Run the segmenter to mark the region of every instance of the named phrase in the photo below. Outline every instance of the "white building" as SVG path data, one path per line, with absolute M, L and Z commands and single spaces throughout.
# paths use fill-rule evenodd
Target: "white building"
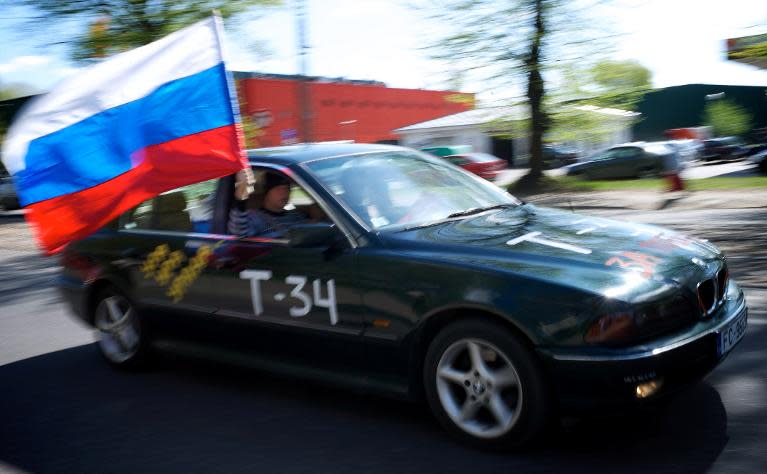
M 529 154 L 529 145 L 526 137 L 510 139 L 493 136 L 498 134 L 494 128 L 499 128 L 501 121 L 525 120 L 526 109 L 521 107 L 494 107 L 475 109 L 396 129 L 394 133 L 399 135 L 401 145 L 414 148 L 455 145 L 469 145 L 477 152 L 486 152 L 507 160 L 515 166 L 523 165 L 527 162 Z M 569 142 L 563 144 L 578 151 L 581 156 L 586 156 L 596 151 L 618 144 L 632 141 L 631 124 L 638 113 L 621 110 L 586 105 L 574 107 L 584 112 L 599 114 L 606 118 L 612 133 L 600 143 L 594 143 L 586 140 Z

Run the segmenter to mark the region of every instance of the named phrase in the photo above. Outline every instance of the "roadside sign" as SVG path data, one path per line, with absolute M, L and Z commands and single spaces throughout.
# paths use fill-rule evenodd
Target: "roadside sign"
M 291 128 L 287 129 L 280 130 L 280 137 L 282 145 L 288 145 L 297 143 L 297 138 L 298 134 L 296 129 Z

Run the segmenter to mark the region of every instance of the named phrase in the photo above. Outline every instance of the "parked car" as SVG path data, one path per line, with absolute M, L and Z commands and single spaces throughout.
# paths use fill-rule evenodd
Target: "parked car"
M 472 146 L 468 145 L 447 145 L 443 146 L 438 146 L 424 147 L 420 149 L 422 151 L 438 157 L 444 157 L 457 154 L 463 154 L 472 152 Z
M 612 179 L 659 176 L 666 170 L 677 169 L 681 166 L 677 152 L 664 143 L 636 143 L 616 146 L 597 154 L 582 162 L 564 167 L 566 174 L 570 176 L 578 176 L 588 179 Z
M 0 179 L 0 208 L 7 210 L 18 209 L 20 205 L 12 177 L 8 176 L 2 176 Z
M 749 157 L 748 160 L 752 163 L 756 164 L 760 172 L 767 174 L 767 150 L 764 150 Z
M 493 155 L 486 153 L 472 152 L 474 153 L 467 153 L 445 156 L 444 159 L 481 177 L 488 180 L 493 180 L 500 173 L 508 168 L 507 162 Z
M 754 143 L 746 146 L 746 151 L 745 156 L 749 157 L 757 154 L 767 150 L 767 143 Z
M 152 348 L 209 356 L 324 383 L 335 383 L 413 400 L 425 398 L 434 415 L 448 431 L 471 444 L 486 447 L 520 446 L 541 435 L 558 414 L 654 404 L 695 383 L 721 362 L 743 337 L 747 323 L 747 307 L 741 288 L 730 279 L 724 254 L 710 243 L 661 228 L 592 217 L 530 205 L 436 157 L 392 145 L 313 145 L 249 151 L 258 191 L 248 206 L 263 200 L 262 177 L 277 174 L 293 183 L 293 212 L 305 213 L 306 219 L 270 236 L 240 237 L 226 233 L 235 180 L 230 176 L 170 191 L 139 205 L 94 235 L 66 246 L 61 259 L 63 269 L 57 283 L 76 315 L 95 328 L 101 353 L 115 367 L 134 367 L 149 361 Z M 194 232 L 188 202 L 211 206 L 206 233 Z
M 735 137 L 722 137 L 703 141 L 704 148 L 702 154 L 702 160 L 706 161 L 721 160 L 734 160 L 743 158 L 747 152 L 747 148 L 743 146 L 742 142 Z
M 578 152 L 572 149 L 559 146 L 549 145 L 545 145 L 543 148 L 543 159 L 545 168 L 557 168 L 568 165 L 573 164 L 578 162 Z
M 675 150 L 678 154 L 681 161 L 687 163 L 698 160 L 702 157 L 704 147 L 701 141 L 692 139 L 680 139 L 678 140 L 672 140 L 665 142 L 665 144 Z

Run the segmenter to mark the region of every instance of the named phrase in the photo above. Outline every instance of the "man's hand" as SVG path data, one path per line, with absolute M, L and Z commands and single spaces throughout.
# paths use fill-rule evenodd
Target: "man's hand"
M 255 180 L 252 169 L 248 167 L 237 172 L 236 176 L 234 196 L 238 200 L 245 201 L 253 193 Z

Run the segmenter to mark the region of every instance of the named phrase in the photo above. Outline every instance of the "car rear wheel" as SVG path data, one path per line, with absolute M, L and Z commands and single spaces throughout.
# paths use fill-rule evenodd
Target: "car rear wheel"
M 453 323 L 439 333 L 430 346 L 426 356 L 424 375 L 425 390 L 430 407 L 438 420 L 448 431 L 462 440 L 476 446 L 490 449 L 522 447 L 545 431 L 551 419 L 552 405 L 548 387 L 536 360 L 524 341 L 505 327 L 489 322 L 476 320 Z
M 94 313 L 94 326 L 97 332 L 98 347 L 101 353 L 109 363 L 115 366 L 129 368 L 134 368 L 144 363 L 148 351 L 137 311 L 129 300 L 117 290 L 110 288 L 101 293 Z

